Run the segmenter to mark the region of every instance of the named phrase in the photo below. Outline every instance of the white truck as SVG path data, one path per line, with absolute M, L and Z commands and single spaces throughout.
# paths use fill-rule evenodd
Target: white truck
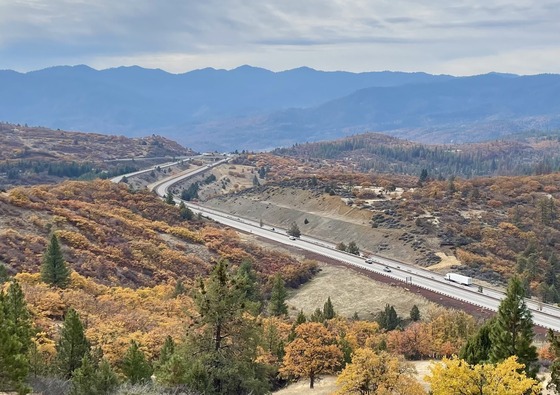
M 446 280 L 455 282 L 463 285 L 467 285 L 468 286 L 472 284 L 472 278 L 470 277 L 454 273 L 448 273 L 444 276 Z

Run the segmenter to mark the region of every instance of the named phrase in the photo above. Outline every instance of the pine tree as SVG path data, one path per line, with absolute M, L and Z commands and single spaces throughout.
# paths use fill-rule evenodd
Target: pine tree
M 161 350 L 160 351 L 160 355 L 157 364 L 158 368 L 162 366 L 168 362 L 175 351 L 175 344 L 171 336 L 167 336 L 167 337 Z
M 560 337 L 554 333 L 550 328 L 547 333 L 547 339 L 550 344 L 550 349 L 554 355 L 554 359 L 550 368 L 551 377 L 549 382 L 547 386 L 547 389 L 556 391 L 554 393 L 560 393 Z
M 262 303 L 262 298 L 256 273 L 250 260 L 245 260 L 241 262 L 234 279 L 240 290 L 244 293 L 244 297 L 247 302 L 246 309 L 256 316 L 261 311 Z
M 401 321 L 396 312 L 393 306 L 386 304 L 384 311 L 380 312 L 378 316 L 377 322 L 379 323 L 380 327 L 389 331 L 393 330 L 399 326 Z
M 195 306 L 199 316 L 195 322 L 195 326 L 186 344 L 184 358 L 187 364 L 186 383 L 195 390 L 209 395 L 226 393 L 249 394 L 265 394 L 269 388 L 266 373 L 261 364 L 256 361 L 259 336 L 259 329 L 254 321 L 247 318 L 248 304 L 244 288 L 238 284 L 237 279 L 228 272 L 227 261 L 220 260 L 214 268 L 209 278 L 205 281 L 200 280 L 198 289 L 194 296 Z
M 70 393 L 72 395 L 97 395 L 98 393 L 96 386 L 97 382 L 97 367 L 88 354 L 86 354 L 82 359 L 80 367 L 75 370 L 72 379 L 72 387 Z
M 291 226 L 287 231 L 287 233 L 291 236 L 298 238 L 301 236 L 301 233 L 299 228 L 295 222 L 293 222 Z
M 0 289 L 0 390 L 15 390 L 20 394 L 24 394 L 28 393 L 29 389 L 25 384 L 25 380 L 29 371 L 29 364 L 28 354 L 31 344 L 31 322 L 29 313 L 27 309 L 21 288 L 17 282 L 12 282 L 9 287 L 7 293 Z
M 525 365 L 525 370 L 530 377 L 535 377 L 538 369 L 536 347 L 532 345 L 534 337 L 532 315 L 525 302 L 525 291 L 519 278 L 514 277 L 510 280 L 505 297 L 501 302 L 496 317 L 496 321 L 490 332 L 490 338 L 492 345 L 490 352 L 490 361 L 493 363 L 500 362 L 511 356 L 517 356 L 519 362 Z
M 150 378 L 153 372 L 152 368 L 146 359 L 145 355 L 139 347 L 139 344 L 133 340 L 130 345 L 124 356 L 121 367 L 124 374 L 131 384 L 137 384 L 147 382 Z
M 420 320 L 421 316 L 420 317 L 420 312 L 417 306 L 415 305 L 413 305 L 412 309 L 411 307 L 410 316 L 411 320 L 415 322 Z
M 304 310 L 300 310 L 297 317 L 296 318 L 295 325 L 297 326 L 306 322 L 307 322 L 307 319 L 303 311 Z
M 102 359 L 98 366 L 96 388 L 98 394 L 112 394 L 119 384 L 119 380 L 117 375 L 111 367 L 109 363 L 106 359 Z
M 360 253 L 359 249 L 355 242 L 353 241 L 351 241 L 348 245 L 346 249 L 347 252 L 355 255 L 359 255 Z
M 79 315 L 74 309 L 69 309 L 64 320 L 59 339 L 56 345 L 57 354 L 56 359 L 56 363 L 61 374 L 66 378 L 71 378 L 74 371 L 80 367 L 83 359 L 90 351 L 90 345 L 84 333 L 84 328 Z
M 166 204 L 173 205 L 175 205 L 176 204 L 172 193 L 170 192 L 169 191 L 165 198 L 165 200 Z
M 191 220 L 194 218 L 194 214 L 191 209 L 188 208 L 182 200 L 179 205 L 179 210 L 181 218 L 185 220 Z
M 490 338 L 491 329 L 494 324 L 495 320 L 491 319 L 482 326 L 480 328 L 476 334 L 468 339 L 466 343 L 460 351 L 459 358 L 463 359 L 472 365 L 487 363 L 492 344 Z
M 0 285 L 1 285 L 7 281 L 8 281 L 9 277 L 8 271 L 7 270 L 5 266 L 1 261 L 0 263 Z
M 57 236 L 53 233 L 49 244 L 43 256 L 43 261 L 41 269 L 41 277 L 42 281 L 50 285 L 61 288 L 66 288 L 70 282 L 70 272 L 64 260 Z
M 183 283 L 180 279 L 178 279 L 175 285 L 175 287 L 172 295 L 174 299 L 180 295 L 184 294 L 186 291 L 186 289 Z
M 324 305 L 323 312 L 324 319 L 328 320 L 334 318 L 336 314 L 333 307 L 330 297 L 328 297 L 328 298 Z
M 274 316 L 279 316 L 288 314 L 288 307 L 285 301 L 287 297 L 287 292 L 285 288 L 284 281 L 281 276 L 281 275 L 277 273 L 274 278 L 273 283 L 269 305 L 269 313 Z

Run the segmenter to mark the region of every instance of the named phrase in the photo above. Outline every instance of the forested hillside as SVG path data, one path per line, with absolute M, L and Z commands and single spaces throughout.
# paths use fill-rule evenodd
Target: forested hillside
M 528 133 L 510 136 L 501 140 L 467 144 L 427 145 L 375 133 L 369 133 L 349 137 L 338 140 L 313 143 L 297 144 L 290 148 L 275 149 L 273 153 L 279 155 L 285 155 L 303 159 L 326 159 L 335 160 L 363 172 L 369 172 L 414 175 L 419 175 L 424 168 L 434 177 L 459 176 L 465 178 L 480 176 L 544 174 L 560 170 L 560 133 Z

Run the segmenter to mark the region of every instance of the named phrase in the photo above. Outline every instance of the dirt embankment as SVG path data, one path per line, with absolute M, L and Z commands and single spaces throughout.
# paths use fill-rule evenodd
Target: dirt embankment
M 414 224 L 401 219 L 399 227 L 381 227 L 373 228 L 371 221 L 373 213 L 369 210 L 357 208 L 347 204 L 339 197 L 313 191 L 287 187 L 267 186 L 255 191 L 250 191 L 239 194 L 217 197 L 204 202 L 209 206 L 258 221 L 262 220 L 265 225 L 283 228 L 288 228 L 295 221 L 302 233 L 334 243 L 355 241 L 363 253 L 380 253 L 389 257 L 412 263 L 426 258 L 427 249 L 418 248 L 414 241 L 421 236 L 412 235 L 415 229 Z M 439 246 L 439 242 L 425 239 L 425 245 Z M 403 241 L 403 237 L 411 239 Z

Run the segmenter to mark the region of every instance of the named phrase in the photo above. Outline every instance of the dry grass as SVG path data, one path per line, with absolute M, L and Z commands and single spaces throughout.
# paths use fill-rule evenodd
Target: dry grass
M 361 319 L 371 319 L 388 304 L 393 305 L 400 316 L 407 318 L 412 307 L 416 304 L 423 315 L 430 307 L 435 305 L 419 295 L 404 290 L 404 289 L 377 282 L 365 276 L 350 269 L 322 264 L 320 273 L 309 282 L 293 292 L 287 300 L 290 310 L 290 314 L 294 316 L 302 309 L 306 315 L 311 314 L 318 307 L 322 308 L 326 300 L 330 296 L 335 309 L 339 315 L 351 318 L 356 311 Z

